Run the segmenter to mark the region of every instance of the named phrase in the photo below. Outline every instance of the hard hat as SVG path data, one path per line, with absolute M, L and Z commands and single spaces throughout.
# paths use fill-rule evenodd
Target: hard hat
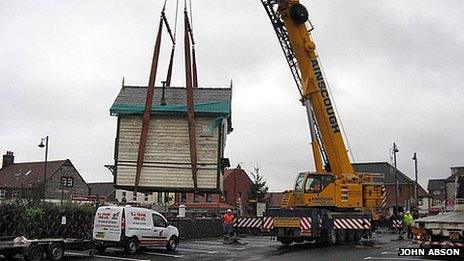
M 408 213 L 410 213 L 410 211 L 405 212 Z
M 231 209 L 227 209 L 226 213 L 227 212 L 232 212 L 232 210 Z

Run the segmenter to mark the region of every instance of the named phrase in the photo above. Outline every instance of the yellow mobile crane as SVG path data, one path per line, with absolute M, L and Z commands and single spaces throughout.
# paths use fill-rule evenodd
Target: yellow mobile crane
M 316 168 L 316 172 L 303 172 L 298 174 L 293 191 L 284 193 L 281 208 L 268 210 L 263 221 L 263 229 L 268 229 L 280 241 L 285 244 L 307 240 L 318 240 L 331 244 L 337 242 L 357 241 L 363 236 L 369 236 L 372 220 L 378 217 L 382 199 L 383 176 L 378 174 L 356 173 L 350 162 L 332 100 L 319 63 L 315 44 L 311 37 L 312 26 L 308 19 L 308 10 L 297 0 L 261 0 L 271 21 L 300 93 L 302 102 L 306 109 L 309 125 L 313 155 Z

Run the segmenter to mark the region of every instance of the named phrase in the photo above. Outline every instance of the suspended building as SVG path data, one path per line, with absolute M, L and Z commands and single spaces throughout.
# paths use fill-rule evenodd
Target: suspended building
M 198 192 L 222 192 L 222 172 L 228 160 L 223 158 L 227 135 L 232 131 L 231 118 L 231 110 L 232 88 L 193 88 L 194 114 L 194 127 L 189 124 L 186 94 L 186 88 L 176 87 L 155 87 L 150 116 L 148 120 L 148 132 L 142 136 L 143 115 L 146 107 L 147 87 L 122 86 L 122 88 L 110 110 L 111 115 L 117 117 L 117 128 L 114 158 L 115 162 L 114 181 L 116 188 L 141 191 Z M 194 129 L 194 137 L 189 132 L 190 127 Z M 140 146 L 142 140 L 145 146 Z M 137 171 L 138 163 L 141 169 Z

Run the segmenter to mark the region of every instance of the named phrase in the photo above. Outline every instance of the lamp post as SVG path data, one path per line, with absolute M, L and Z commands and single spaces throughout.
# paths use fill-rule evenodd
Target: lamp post
M 418 153 L 414 152 L 412 160 L 414 161 L 415 179 L 414 195 L 416 206 L 417 208 L 418 200 L 418 177 L 417 160 L 417 154 Z
M 399 213 L 398 212 L 398 203 L 399 189 L 399 185 L 397 175 L 397 164 L 396 153 L 400 152 L 399 151 L 396 145 L 396 143 L 393 143 L 393 149 L 394 167 L 395 187 L 395 214 Z
M 42 138 L 40 144 L 38 145 L 40 149 L 45 147 L 45 155 L 44 170 L 44 174 L 42 188 L 43 192 L 42 197 L 43 195 L 43 200 L 45 203 L 46 193 L 46 176 L 47 170 L 48 152 L 48 146 L 49 136 L 46 136 L 46 138 Z M 44 143 L 45 140 L 45 145 Z

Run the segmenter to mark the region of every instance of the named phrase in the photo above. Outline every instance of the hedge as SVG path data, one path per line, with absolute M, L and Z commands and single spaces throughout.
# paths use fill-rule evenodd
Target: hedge
M 71 238 L 90 239 L 92 236 L 92 232 L 94 208 L 89 206 L 82 205 L 78 205 L 67 203 L 60 206 L 51 203 L 37 202 L 28 203 L 22 202 L 13 202 L 0 205 L 0 237 L 11 237 L 24 236 L 29 239 L 46 238 Z M 66 224 L 62 226 L 62 217 L 66 217 Z

